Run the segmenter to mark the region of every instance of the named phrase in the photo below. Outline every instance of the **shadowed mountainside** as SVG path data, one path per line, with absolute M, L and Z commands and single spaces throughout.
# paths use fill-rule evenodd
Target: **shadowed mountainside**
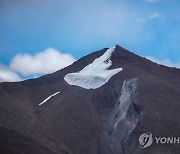
M 53 153 L 60 154 L 68 153 L 75 154 L 98 154 L 141 153 L 152 153 L 156 154 L 180 153 L 180 148 L 178 144 L 164 145 L 166 144 L 154 144 L 150 147 L 145 149 L 141 148 L 138 142 L 139 136 L 145 132 L 150 132 L 155 136 L 171 136 L 176 137 L 180 136 L 180 124 L 179 120 L 180 114 L 180 70 L 175 68 L 171 68 L 159 65 L 132 53 L 117 45 L 110 58 L 112 60 L 112 64 L 109 69 L 122 68 L 124 69 L 115 75 L 105 84 L 99 88 L 95 89 L 84 89 L 80 87 L 70 85 L 63 79 L 66 74 L 79 71 L 106 52 L 107 48 L 90 54 L 80 59 L 70 66 L 51 74 L 38 78 L 15 83 L 0 83 L 0 153 L 11 154 L 27 154 L 25 153 L 49 154 Z M 39 105 L 44 99 L 57 92 L 61 92 L 43 104 Z

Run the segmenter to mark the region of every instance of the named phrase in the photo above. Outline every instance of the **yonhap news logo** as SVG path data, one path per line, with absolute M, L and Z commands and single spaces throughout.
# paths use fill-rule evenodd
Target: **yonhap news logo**
M 179 144 L 180 142 L 180 137 L 153 137 L 153 136 L 151 132 L 146 132 L 148 133 L 144 133 L 139 136 L 139 143 L 141 147 L 142 148 L 146 148 L 151 146 L 153 142 L 156 144 Z
M 153 142 L 153 140 L 152 133 L 148 132 L 149 133 L 144 133 L 140 135 L 139 139 L 139 143 L 141 147 L 142 148 L 146 148 L 150 146 Z

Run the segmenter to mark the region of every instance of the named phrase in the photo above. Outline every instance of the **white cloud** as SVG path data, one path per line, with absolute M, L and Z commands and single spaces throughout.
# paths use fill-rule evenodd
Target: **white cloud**
M 51 48 L 49 48 L 42 52 L 38 52 L 38 53 L 34 55 L 27 54 L 19 54 L 12 58 L 11 62 L 9 66 L 9 67 L 0 64 L 0 82 L 11 82 L 20 81 L 24 80 L 20 77 L 24 76 L 25 79 L 26 77 L 30 75 L 31 76 L 38 77 L 40 73 L 41 74 L 44 74 L 51 73 L 55 71 L 59 70 L 71 64 L 75 61 L 75 59 L 72 55 L 68 54 L 65 54 L 61 53 L 55 49 Z
M 157 12 L 155 12 L 149 15 L 149 19 L 153 19 L 151 20 L 156 19 L 161 17 L 161 14 Z
M 160 60 L 150 56 L 148 56 L 144 57 L 158 64 L 165 65 L 165 66 L 179 68 L 180 70 L 180 63 L 176 63 L 172 62 L 171 61 L 167 59 L 163 60 Z
M 158 0 L 143 0 L 150 3 L 154 3 L 160 1 Z
M 22 80 L 19 75 L 8 68 L 4 66 L 1 64 L 0 65 L 0 82 L 13 82 Z
M 149 22 L 147 21 L 152 21 L 156 19 L 160 19 L 162 16 L 162 14 L 158 12 L 153 12 L 155 13 L 152 13 L 148 15 L 137 19 L 136 21 L 143 24 L 144 23 Z
M 49 48 L 42 52 L 40 52 L 34 55 L 26 54 L 19 54 L 17 55 L 11 60 L 10 67 L 13 71 L 20 73 L 20 74 L 25 76 L 29 75 L 44 74 L 51 73 L 61 69 L 71 64 L 75 61 L 75 59 L 72 55 L 68 54 L 61 53 L 55 49 L 53 48 Z

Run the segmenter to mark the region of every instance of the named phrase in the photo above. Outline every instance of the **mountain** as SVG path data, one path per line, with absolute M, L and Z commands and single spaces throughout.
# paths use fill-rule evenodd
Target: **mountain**
M 180 137 L 180 70 L 175 68 L 166 67 L 152 62 L 146 59 L 134 54 L 119 46 L 116 46 L 110 49 L 106 48 L 92 53 L 78 60 L 71 65 L 57 72 L 43 76 L 39 78 L 20 82 L 8 83 L 0 83 L 0 153 L 5 154 L 103 154 L 160 154 L 180 153 L 180 144 L 156 143 L 154 139 L 152 145 L 146 148 L 139 144 L 139 136 L 143 133 L 150 132 L 155 137 L 164 137 L 164 140 L 169 137 Z M 149 140 L 145 140 L 144 144 L 149 143 Z

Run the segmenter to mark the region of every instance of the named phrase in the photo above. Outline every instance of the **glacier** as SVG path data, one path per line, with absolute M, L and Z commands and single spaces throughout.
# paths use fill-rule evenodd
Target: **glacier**
M 80 71 L 74 73 L 70 73 L 65 75 L 64 80 L 70 85 L 78 86 L 87 89 L 95 89 L 100 87 L 106 83 L 110 78 L 119 72 L 122 71 L 122 68 L 118 68 L 110 70 L 107 69 L 112 65 L 112 62 L 110 58 L 112 53 L 115 49 L 115 47 L 111 47 L 113 48 L 109 48 L 103 55 L 96 59 L 90 64 L 85 67 Z

